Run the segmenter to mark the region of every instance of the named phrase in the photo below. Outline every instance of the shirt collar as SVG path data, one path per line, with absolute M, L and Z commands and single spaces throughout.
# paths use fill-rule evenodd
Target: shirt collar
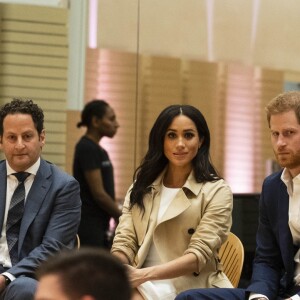
M 284 168 L 284 169 L 281 175 L 281 179 L 286 185 L 292 181 L 295 182 L 299 182 L 300 180 L 300 174 L 299 174 L 293 178 L 292 177 L 290 173 L 287 168 Z
M 37 161 L 31 166 L 28 169 L 24 170 L 24 171 L 34 175 L 36 175 L 37 171 L 38 171 L 40 164 L 40 156 Z M 7 175 L 12 175 L 10 174 L 16 173 L 16 171 L 12 169 L 8 163 L 7 159 L 6 162 Z
M 299 174 L 293 178 L 287 168 L 284 168 L 284 169 L 281 175 L 281 179 L 286 186 L 287 188 L 288 193 L 290 197 L 293 195 L 294 187 L 294 185 L 299 186 L 300 184 L 300 174 Z
M 285 184 L 287 186 L 291 183 L 292 179 L 292 177 L 289 171 L 287 170 L 289 169 L 284 168 L 284 169 L 281 175 L 281 179 Z

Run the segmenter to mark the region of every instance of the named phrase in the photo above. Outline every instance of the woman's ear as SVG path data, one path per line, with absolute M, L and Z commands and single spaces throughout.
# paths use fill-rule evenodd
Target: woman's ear
M 91 121 L 91 125 L 94 127 L 98 127 L 98 123 L 100 119 L 96 116 L 93 116 Z
M 199 141 L 199 144 L 198 149 L 200 149 L 203 143 L 204 139 L 205 138 L 201 138 Z

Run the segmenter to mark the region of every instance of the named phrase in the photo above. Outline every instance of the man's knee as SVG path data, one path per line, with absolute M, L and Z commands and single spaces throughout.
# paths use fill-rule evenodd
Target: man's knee
M 28 277 L 20 277 L 18 278 L 17 278 L 9 284 L 5 290 L 3 297 L 4 300 L 32 300 L 34 299 L 34 295 L 36 290 L 37 282 L 36 280 Z
M 175 299 L 176 300 L 222 300 L 226 299 L 237 300 L 244 300 L 245 298 L 245 292 L 243 289 L 227 288 L 205 288 L 201 289 L 193 289 L 185 291 L 179 294 Z

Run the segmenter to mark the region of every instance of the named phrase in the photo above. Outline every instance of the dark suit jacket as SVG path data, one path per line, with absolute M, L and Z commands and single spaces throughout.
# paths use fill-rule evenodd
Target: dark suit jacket
M 282 295 L 293 286 L 294 268 L 294 257 L 296 249 L 293 245 L 292 235 L 289 228 L 288 221 L 289 197 L 287 191 L 286 185 L 282 182 L 280 178 L 282 171 L 269 176 L 264 181 L 259 205 L 260 207 L 259 225 L 256 239 L 257 247 L 254 262 L 251 283 L 247 290 L 249 292 L 261 293 L 267 296 L 269 300 L 276 299 L 277 295 Z
M 34 273 L 38 265 L 50 255 L 64 248 L 72 248 L 75 240 L 80 218 L 81 205 L 79 184 L 73 177 L 63 172 L 56 166 L 42 159 L 41 163 L 30 190 L 27 196 L 26 201 L 24 214 L 22 220 L 18 244 L 19 263 L 18 263 L 7 271 L 16 277 L 23 275 L 34 277 Z M 2 229 L 6 199 L 6 190 L 7 174 L 5 161 L 0 161 L 0 235 Z

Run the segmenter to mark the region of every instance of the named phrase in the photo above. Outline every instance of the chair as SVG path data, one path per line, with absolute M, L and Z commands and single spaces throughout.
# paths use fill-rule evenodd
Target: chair
M 75 248 L 80 249 L 80 239 L 78 234 L 76 234 L 75 247 Z
M 223 271 L 231 282 L 234 288 L 238 287 L 239 282 L 243 266 L 244 260 L 244 248 L 242 243 L 238 237 L 234 234 L 230 232 L 227 240 L 221 247 L 219 251 L 219 259 L 223 266 Z

